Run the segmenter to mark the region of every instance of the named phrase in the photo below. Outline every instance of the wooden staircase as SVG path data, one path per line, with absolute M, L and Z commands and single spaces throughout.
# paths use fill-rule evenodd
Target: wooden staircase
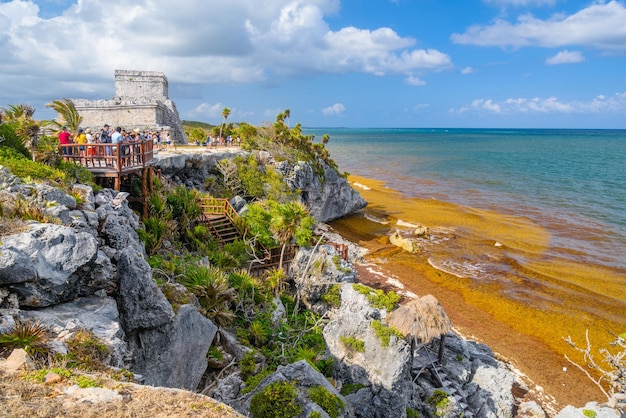
M 463 413 L 462 417 L 471 418 L 476 417 L 480 411 L 474 411 L 467 400 L 461 387 L 456 383 L 449 379 L 447 371 L 443 365 L 439 363 L 436 357 L 431 355 L 425 347 L 421 347 L 416 350 L 417 356 L 414 356 L 412 371 L 415 375 L 415 380 L 423 371 L 427 370 L 436 382 L 440 388 L 456 401 L 456 405 Z
M 206 218 L 206 222 L 210 228 L 212 232 L 220 241 L 222 245 L 230 243 L 241 237 L 241 236 L 235 225 L 233 223 L 226 215 L 218 216 L 220 215 L 214 215 Z
M 244 221 L 227 199 L 209 197 L 201 199 L 201 205 L 203 212 L 199 220 L 207 225 L 212 231 L 213 235 L 217 237 L 222 245 L 229 243 L 246 236 L 251 236 Z M 281 247 L 272 248 L 268 248 L 257 242 L 257 248 L 262 255 L 261 259 L 250 265 L 249 272 L 254 276 L 260 277 L 268 270 L 274 268 L 279 268 Z M 290 245 L 286 249 L 283 259 L 283 268 L 288 269 L 289 265 L 295 254 L 295 245 Z

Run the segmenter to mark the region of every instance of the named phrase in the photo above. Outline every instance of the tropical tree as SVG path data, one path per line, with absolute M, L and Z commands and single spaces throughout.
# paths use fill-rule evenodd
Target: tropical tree
M 222 132 L 225 125 L 227 119 L 230 114 L 231 110 L 228 108 L 224 108 L 221 114 L 224 119 L 220 127 L 220 131 L 219 138 L 222 138 Z
M 34 161 L 36 152 L 38 135 L 40 127 L 38 122 L 34 120 L 33 116 L 36 109 L 29 105 L 19 104 L 17 105 L 9 105 L 8 109 L 0 109 L 0 119 L 11 126 L 22 142 L 24 146 L 28 148 Z
M 328 134 L 324 134 L 322 138 L 322 144 L 326 145 L 329 141 L 330 140 L 330 136 Z
M 270 210 L 271 219 L 270 224 L 270 229 L 275 238 L 282 246 L 279 267 L 283 265 L 284 254 L 287 244 L 295 237 L 298 245 L 305 245 L 309 243 L 312 236 L 312 228 L 315 222 L 310 215 L 305 205 L 298 201 L 293 201 L 282 204 L 275 204 L 271 205 Z
M 290 109 L 285 109 L 283 113 L 284 119 L 284 120 L 288 120 L 290 117 Z M 288 128 L 289 126 L 288 121 L 286 124 Z
M 55 100 L 52 102 L 45 105 L 50 108 L 51 108 L 57 112 L 59 116 L 57 120 L 46 121 L 46 123 L 60 130 L 62 126 L 66 126 L 72 132 L 77 132 L 79 127 L 82 122 L 83 118 L 79 115 L 73 102 L 71 99 L 65 98 L 61 100 Z

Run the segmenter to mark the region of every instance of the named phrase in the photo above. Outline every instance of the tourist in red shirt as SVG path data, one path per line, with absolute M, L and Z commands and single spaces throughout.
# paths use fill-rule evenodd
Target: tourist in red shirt
M 67 154 L 71 155 L 71 149 L 62 145 L 67 145 L 71 144 L 71 135 L 68 131 L 66 126 L 63 126 L 61 131 L 58 136 L 59 140 L 59 144 L 60 143 L 62 147 L 62 151 L 63 155 L 67 155 Z

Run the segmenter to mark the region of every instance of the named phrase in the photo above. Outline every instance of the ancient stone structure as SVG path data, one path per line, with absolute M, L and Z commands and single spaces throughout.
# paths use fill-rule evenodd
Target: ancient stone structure
M 162 132 L 163 139 L 168 132 L 176 143 L 188 143 L 178 112 L 174 103 L 168 96 L 168 81 L 163 73 L 151 71 L 121 70 L 115 70 L 115 97 L 108 99 L 91 100 L 81 99 L 72 99 L 79 114 L 83 119 L 82 127 L 90 128 L 97 132 L 106 124 L 110 125 L 113 130 L 117 125 L 127 130 L 136 129 Z

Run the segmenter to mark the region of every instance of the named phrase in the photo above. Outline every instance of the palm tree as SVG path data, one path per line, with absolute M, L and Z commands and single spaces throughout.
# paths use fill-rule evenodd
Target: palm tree
M 284 258 L 284 254 L 287 244 L 295 237 L 299 245 L 304 245 L 309 242 L 312 235 L 312 226 L 316 223 L 310 215 L 305 205 L 298 201 L 294 201 L 283 204 L 273 205 L 270 209 L 271 218 L 270 225 L 270 229 L 275 238 L 282 246 L 279 266 L 282 268 Z
M 328 134 L 324 134 L 322 138 L 322 142 L 325 146 L 329 141 L 330 137 Z
M 285 109 L 284 113 L 283 111 L 284 120 L 286 120 L 290 118 L 290 109 Z M 288 128 L 289 126 L 288 121 L 286 124 Z
M 228 108 L 224 108 L 221 114 L 224 119 L 224 120 L 221 126 L 220 127 L 220 132 L 219 136 L 220 140 L 222 138 L 222 134 L 223 128 L 225 125 L 227 119 L 230 114 L 231 110 Z
M 60 130 L 62 126 L 66 126 L 72 132 L 77 132 L 79 127 L 82 122 L 83 118 L 79 115 L 73 102 L 71 99 L 65 98 L 61 100 L 55 100 L 51 103 L 47 103 L 46 106 L 51 108 L 57 112 L 59 116 L 58 120 L 46 121 L 49 124 Z

